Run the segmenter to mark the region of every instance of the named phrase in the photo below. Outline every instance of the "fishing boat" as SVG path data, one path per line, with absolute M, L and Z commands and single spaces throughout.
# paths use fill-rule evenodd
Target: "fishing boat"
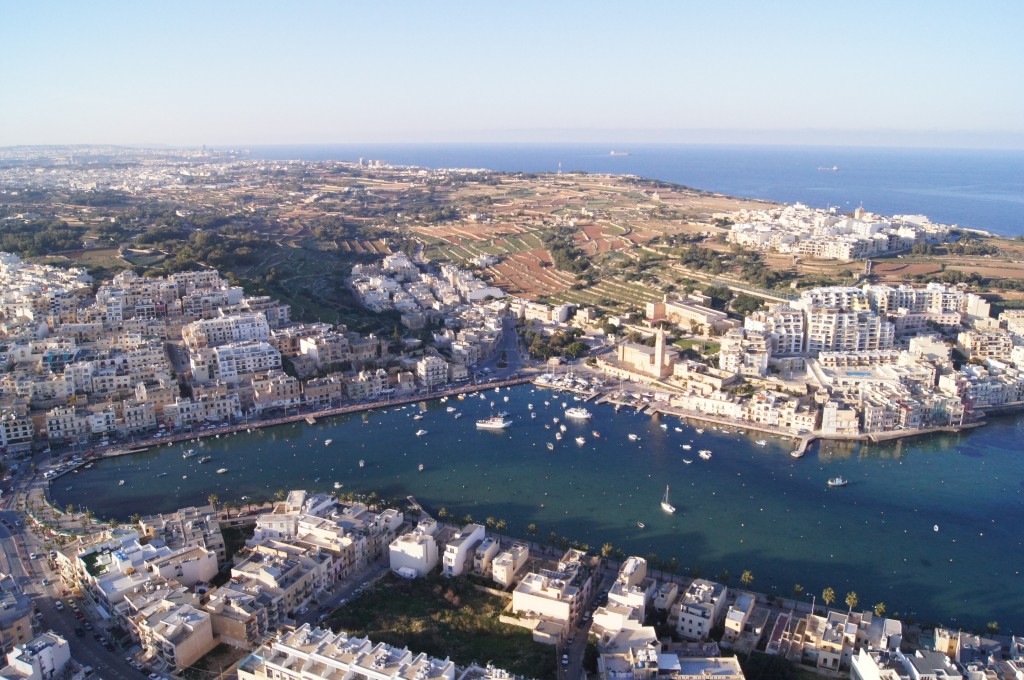
M 586 441 L 584 437 L 580 436 L 575 438 L 575 442 L 579 445 L 584 445 Z
M 415 432 L 416 436 L 422 436 L 428 433 L 428 431 L 424 429 L 420 429 Z
M 585 420 L 590 419 L 593 415 L 586 408 L 580 407 L 573 407 L 565 410 L 566 417 L 571 418 Z
M 828 480 L 828 487 L 842 487 L 847 486 L 849 482 L 842 477 L 838 476 Z
M 676 512 L 676 508 L 669 501 L 669 487 L 667 484 L 664 496 L 660 504 L 662 510 L 667 513 L 672 514 Z
M 479 429 L 485 429 L 498 430 L 508 428 L 513 422 L 505 416 L 499 415 L 476 421 L 476 427 Z
M 218 475 L 219 474 L 225 474 L 229 471 L 228 470 L 227 468 L 220 468 L 216 471 Z
M 209 456 L 203 456 L 199 458 L 197 462 L 201 464 L 207 463 L 211 461 L 213 457 Z
M 324 443 L 325 446 L 329 446 L 333 443 L 333 439 L 328 438 L 328 439 L 325 440 Z
M 712 456 L 712 451 L 705 449 L 698 452 L 701 459 L 706 460 L 710 460 Z
M 188 459 L 195 456 L 198 452 L 194 448 L 190 448 L 185 450 L 182 455 L 183 459 Z

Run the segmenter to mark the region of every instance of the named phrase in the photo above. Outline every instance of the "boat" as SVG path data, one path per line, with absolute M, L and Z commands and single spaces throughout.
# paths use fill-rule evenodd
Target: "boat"
M 820 171 L 838 172 L 839 170 L 838 165 L 834 165 L 830 167 L 818 167 L 817 170 Z
M 630 152 L 612 150 L 608 153 L 610 157 L 626 157 L 630 156 Z
M 229 471 L 228 470 L 227 468 L 220 468 L 216 471 L 218 475 L 219 474 L 225 474 Z
M 554 444 L 550 442 L 548 442 L 546 446 L 547 446 L 548 450 L 554 450 Z
M 531 419 L 536 419 L 537 416 L 536 412 L 531 412 Z
M 187 459 L 195 456 L 198 452 L 193 448 L 188 448 L 190 449 L 185 450 L 182 455 L 183 459 Z
M 664 423 L 662 423 L 661 425 L 660 423 L 660 428 L 667 431 L 668 427 L 668 425 Z
M 804 452 L 802 450 L 796 449 L 790 453 L 790 457 L 797 458 L 801 458 L 804 456 Z
M 450 413 L 454 413 L 457 409 L 456 408 L 452 406 L 448 406 L 446 409 L 446 412 Z
M 333 485 L 333 488 L 336 490 L 341 488 L 342 486 L 341 482 L 335 481 Z
M 686 459 L 684 458 L 683 460 L 684 464 L 689 465 L 693 463 L 692 459 Z
M 499 415 L 476 421 L 476 427 L 479 429 L 487 429 L 498 430 L 507 428 L 512 424 L 511 420 L 504 416 Z
M 454 415 L 454 419 L 458 419 L 462 417 L 463 414 L 460 412 L 456 412 Z
M 565 410 L 566 417 L 570 418 L 587 420 L 586 419 L 591 419 L 592 415 L 586 408 L 580 407 L 573 407 Z
M 600 437 L 600 435 L 599 431 L 595 430 L 591 432 L 593 437 L 598 438 Z
M 456 396 L 458 400 L 464 400 L 466 397 L 466 395 L 464 394 L 460 394 Z
M 169 473 L 165 472 L 162 472 L 158 474 L 157 477 L 163 477 L 167 475 Z
M 212 456 L 203 456 L 199 458 L 197 462 L 201 464 L 209 462 L 212 460 Z
M 640 439 L 639 436 L 633 433 L 629 433 L 628 436 L 629 440 L 633 441 L 637 441 Z
M 532 403 L 528 403 L 527 407 L 529 411 L 530 410 L 534 410 L 532 409 L 534 408 Z
M 365 467 L 365 461 L 362 459 L 360 459 L 358 465 L 359 463 L 359 467 L 361 468 Z
M 119 480 L 118 484 L 119 486 L 123 486 L 125 484 L 125 480 L 121 479 L 123 480 Z
M 698 428 L 694 431 L 698 434 L 704 434 L 705 430 L 704 428 Z
M 666 487 L 665 494 L 660 504 L 662 510 L 667 513 L 672 514 L 676 512 L 676 508 L 669 501 L 669 487 L 667 484 Z
M 333 443 L 333 439 L 332 439 L 329 438 L 324 441 L 324 445 L 327 446 L 331 445 Z
M 575 442 L 579 445 L 584 445 L 586 441 L 584 437 L 580 436 L 575 438 Z
M 842 487 L 847 486 L 849 482 L 842 477 L 838 476 L 828 480 L 828 487 Z
M 559 440 L 559 442 L 562 438 L 562 433 L 560 432 L 556 432 L 555 435 L 556 440 Z
M 764 447 L 767 445 L 767 441 L 763 439 L 759 440 L 758 439 L 755 443 L 759 446 Z
M 675 428 L 674 426 L 674 431 L 678 432 L 682 432 L 682 428 L 677 426 Z
M 428 431 L 424 429 L 420 429 L 415 432 L 416 436 L 422 436 L 428 433 Z
M 550 406 L 550 402 L 545 400 L 544 403 L 545 407 Z
M 684 450 L 690 450 L 692 449 L 692 445 L 688 444 L 684 444 L 680 447 Z
M 423 418 L 423 415 L 421 414 L 417 414 L 413 416 L 414 421 L 415 420 L 418 420 Z
M 560 431 L 564 433 L 565 432 L 567 431 L 567 428 L 565 424 L 561 424 L 559 427 Z
M 503 400 L 505 401 L 503 402 L 507 402 L 509 401 L 509 397 L 507 396 L 505 396 Z
M 422 472 L 424 469 L 424 464 L 420 463 L 418 466 L 418 471 Z
M 556 416 L 552 418 L 554 423 L 558 423 L 560 419 Z
M 638 528 L 643 529 L 645 528 L 645 524 L 641 521 L 640 520 L 637 524 Z
M 698 452 L 701 459 L 706 460 L 710 460 L 712 456 L 712 451 L 705 449 Z

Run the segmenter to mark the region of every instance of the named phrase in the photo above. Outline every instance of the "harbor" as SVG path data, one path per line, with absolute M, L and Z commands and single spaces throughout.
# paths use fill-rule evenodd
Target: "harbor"
M 721 424 L 616 407 L 599 399 L 525 385 L 470 389 L 445 401 L 416 399 L 318 419 L 313 427 L 299 419 L 266 429 L 151 446 L 148 451 L 109 458 L 51 483 L 54 504 L 88 506 L 97 516 L 126 518 L 141 507 L 162 511 L 205 502 L 211 492 L 238 508 L 272 498 L 279 489 L 298 488 L 334 493 L 374 493 L 384 498 L 416 497 L 425 507 L 445 511 L 449 518 L 505 518 L 511 534 L 542 541 L 565 538 L 598 549 L 606 542 L 631 554 L 652 555 L 682 574 L 755 571 L 759 590 L 787 597 L 797 582 L 813 593 L 828 585 L 839 591 L 856 590 L 865 601 L 885 601 L 890 610 L 953 624 L 960 613 L 971 610 L 1009 626 L 1019 618 L 1004 588 L 1024 598 L 1024 586 L 1013 558 L 1022 545 L 1015 528 L 1024 518 L 1024 463 L 1011 452 L 1019 434 L 1015 420 L 1005 417 L 969 434 L 941 432 L 924 438 L 875 444 L 869 441 L 808 441 L 806 457 L 793 459 L 793 437 L 758 433 L 740 423 Z M 474 423 L 506 410 L 512 425 L 498 430 L 477 429 Z M 207 466 L 181 455 L 192 446 L 214 460 Z M 584 406 L 592 419 L 568 418 L 565 410 Z M 671 515 L 660 508 L 666 484 L 671 486 Z M 830 488 L 828 480 L 840 477 L 849 484 Z

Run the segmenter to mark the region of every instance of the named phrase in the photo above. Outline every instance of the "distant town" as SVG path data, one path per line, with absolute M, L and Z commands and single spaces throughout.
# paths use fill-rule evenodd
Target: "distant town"
M 0 443 L 3 458 L 3 613 L 0 634 L 8 661 L 1 677 L 82 677 L 121 666 L 117 676 L 283 678 L 359 676 L 413 680 L 530 677 L 744 678 L 741 656 L 752 678 L 799 671 L 854 678 L 1017 677 L 1024 672 L 1024 641 L 1016 637 L 913 628 L 847 592 L 785 598 L 759 594 L 754 573 L 744 572 L 740 586 L 656 571 L 643 557 L 539 543 L 536 537 L 503 535 L 501 522 L 452 522 L 408 499 L 398 507 L 377 499 L 295 490 L 238 507 L 211 496 L 209 505 L 101 524 L 86 508 L 55 508 L 48 485 L 64 474 L 139 448 L 520 382 L 576 389 L 595 399 L 791 439 L 796 459 L 817 439 L 877 441 L 984 425 L 985 417 L 1024 406 L 1024 320 L 1011 264 L 999 275 L 970 264 L 1015 257 L 1014 243 L 931 223 L 926 218 L 767 205 L 629 177 L 511 174 L 393 167 L 384 162 L 304 164 L 255 161 L 240 153 L 39 148 L 0 152 L 0 219 L 6 231 L 0 261 Z M 442 625 L 433 607 L 485 611 L 492 628 L 467 626 L 420 650 L 392 632 L 380 640 L 349 625 L 403 597 L 429 615 L 423 626 Z M 518 652 L 466 658 L 443 647 L 459 635 L 509 636 Z M 88 646 L 85 658 L 70 654 L 73 638 Z

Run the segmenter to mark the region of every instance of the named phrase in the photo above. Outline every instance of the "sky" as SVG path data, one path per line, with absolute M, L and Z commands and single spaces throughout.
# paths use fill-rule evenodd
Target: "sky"
M 813 2 L 708 0 L 667 2 L 546 1 L 395 2 L 231 2 L 0 1 L 0 145 L 104 143 L 182 146 L 391 142 L 583 142 L 587 141 L 784 143 L 1024 148 L 1024 2 Z

